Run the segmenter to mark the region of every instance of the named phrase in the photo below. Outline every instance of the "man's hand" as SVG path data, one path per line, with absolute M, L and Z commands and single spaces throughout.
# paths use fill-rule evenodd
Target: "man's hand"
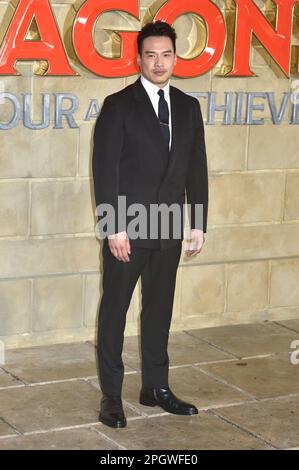
M 116 257 L 119 261 L 128 262 L 130 261 L 129 254 L 130 256 L 131 252 L 130 242 L 127 234 L 126 231 L 122 232 L 121 232 L 108 236 L 108 242 L 111 253 Z
M 192 229 L 191 232 L 191 237 L 189 241 L 190 242 L 187 250 L 186 251 L 187 256 L 191 257 L 197 255 L 201 250 L 205 241 L 204 234 L 203 230 L 197 229 Z

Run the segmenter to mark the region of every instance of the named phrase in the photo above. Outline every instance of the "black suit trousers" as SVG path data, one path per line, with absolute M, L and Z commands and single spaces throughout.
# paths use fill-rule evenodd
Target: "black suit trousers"
M 103 293 L 99 309 L 97 349 L 100 381 L 102 393 L 113 395 L 121 395 L 124 373 L 124 365 L 122 359 L 122 355 L 126 317 L 134 289 L 139 278 L 141 275 L 142 299 L 142 308 L 140 317 L 141 325 L 141 353 L 142 385 L 148 387 L 168 387 L 169 359 L 167 350 L 173 305 L 177 270 L 182 248 L 181 242 L 174 246 L 165 250 L 136 247 L 131 247 L 130 262 L 125 263 L 116 259 L 111 252 L 106 238 L 102 247 L 103 261 Z

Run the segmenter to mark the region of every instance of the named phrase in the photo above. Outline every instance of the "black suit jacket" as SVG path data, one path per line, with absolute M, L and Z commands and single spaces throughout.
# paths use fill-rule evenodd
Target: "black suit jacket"
M 106 97 L 95 126 L 92 164 L 96 205 L 107 203 L 114 207 L 118 220 L 118 196 L 125 195 L 127 204 L 142 203 L 148 210 L 150 204 L 170 204 L 177 203 L 181 208 L 187 195 L 187 202 L 192 206 L 189 219 L 191 228 L 202 228 L 206 233 L 208 206 L 208 177 L 203 120 L 198 100 L 184 93 L 175 87 L 170 86 L 170 91 L 172 126 L 172 141 L 170 153 L 164 140 L 156 114 L 150 99 L 139 78 L 136 82 L 122 90 Z M 173 238 L 171 229 L 169 239 L 146 239 L 134 239 L 130 241 L 134 246 L 168 248 L 180 242 L 183 237 L 183 229 L 179 240 Z M 203 219 L 199 226 L 195 226 L 195 204 L 203 204 Z M 128 217 L 124 225 L 117 227 L 115 232 L 123 231 L 132 218 Z

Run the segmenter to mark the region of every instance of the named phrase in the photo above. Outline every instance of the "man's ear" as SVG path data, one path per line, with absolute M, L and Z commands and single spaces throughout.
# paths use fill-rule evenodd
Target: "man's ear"
M 137 62 L 140 67 L 141 59 L 140 54 L 138 52 L 137 58 Z

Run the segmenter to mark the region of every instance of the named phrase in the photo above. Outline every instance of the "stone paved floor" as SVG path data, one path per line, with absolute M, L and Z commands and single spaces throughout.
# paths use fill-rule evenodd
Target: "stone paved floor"
M 93 342 L 66 344 L 6 351 L 5 364 L 0 370 L 0 449 L 146 449 L 184 449 L 299 449 L 299 365 L 292 365 L 290 360 L 291 342 L 299 339 L 299 319 L 280 322 L 269 322 L 194 330 L 171 334 L 169 345 L 170 365 L 170 385 L 176 395 L 197 405 L 200 411 L 198 415 L 190 417 L 170 415 L 158 407 L 150 408 L 138 404 L 138 395 L 141 382 L 138 339 L 130 336 L 125 339 L 123 358 L 125 365 L 125 375 L 123 397 L 128 423 L 127 428 L 115 430 L 97 422 L 101 392 L 98 385 Z

